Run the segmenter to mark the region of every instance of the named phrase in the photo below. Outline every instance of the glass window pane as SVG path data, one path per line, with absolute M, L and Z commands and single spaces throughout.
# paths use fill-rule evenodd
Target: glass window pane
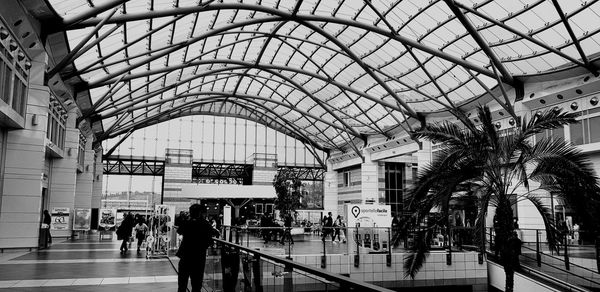
M 579 123 L 573 124 L 570 125 L 570 136 L 571 142 L 575 145 L 582 145 L 583 143 L 583 123 L 580 121 Z
M 600 142 L 600 116 L 598 116 L 589 119 L 589 127 L 590 139 L 590 143 Z

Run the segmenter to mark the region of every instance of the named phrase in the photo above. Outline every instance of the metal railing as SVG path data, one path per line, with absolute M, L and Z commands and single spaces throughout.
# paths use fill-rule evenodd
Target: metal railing
M 306 265 L 275 255 L 221 239 L 214 239 L 215 245 L 209 249 L 205 268 L 204 291 L 256 291 L 260 292 L 281 291 L 291 292 L 298 291 L 376 291 L 391 292 L 391 290 L 368 283 L 360 281 L 338 274 L 332 273 L 326 270 Z
M 569 235 L 574 233 L 565 232 L 561 235 L 561 239 L 556 251 L 550 248 L 546 238 L 546 231 L 539 229 L 525 229 L 517 231 L 522 241 L 520 259 L 521 269 L 525 272 L 530 272 L 535 271 L 534 276 L 538 276 L 542 274 L 549 279 L 554 279 L 556 283 L 566 283 L 589 289 L 597 290 L 600 289 L 600 275 L 597 269 L 597 263 L 598 251 L 597 244 L 594 244 L 588 239 L 594 237 L 589 234 L 584 235 L 585 241 L 581 240 L 580 233 L 577 237 L 580 241 L 575 241 Z M 493 229 L 490 228 L 486 233 L 486 247 L 490 253 L 489 257 L 494 260 L 497 255 Z

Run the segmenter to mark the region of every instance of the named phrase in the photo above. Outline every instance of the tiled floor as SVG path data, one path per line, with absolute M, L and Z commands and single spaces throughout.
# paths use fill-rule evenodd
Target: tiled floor
M 57 242 L 48 249 L 31 252 L 9 253 L 0 253 L 0 292 L 11 291 L 175 291 L 177 286 L 177 278 L 175 270 L 167 258 L 146 259 L 145 250 L 140 253 L 135 252 L 136 244 L 132 243 L 132 249 L 125 256 L 119 253 L 120 242 L 114 241 L 99 241 L 97 235 L 75 241 Z M 265 243 L 256 237 L 244 238 L 242 244 L 274 254 L 284 255 L 291 251 L 294 254 L 321 254 L 324 248 L 328 254 L 347 252 L 347 244 L 333 243 L 329 240 L 323 244 L 318 235 L 305 241 L 296 243 L 288 249 L 288 245 L 282 245 L 277 242 Z M 221 278 L 218 257 L 209 255 L 206 268 L 205 285 L 206 291 L 212 291 L 208 286 L 212 281 Z M 176 267 L 179 261 L 173 255 L 171 260 Z
M 177 275 L 174 269 L 166 258 L 154 259 L 146 259 L 145 252 L 136 253 L 134 243 L 133 250 L 123 256 L 119 252 L 120 241 L 101 242 L 96 237 L 74 242 L 68 241 L 55 243 L 49 249 L 25 253 L 4 253 L 0 255 L 0 291 L 167 291 L 176 290 Z M 177 259 L 173 257 L 174 264 L 177 265 Z

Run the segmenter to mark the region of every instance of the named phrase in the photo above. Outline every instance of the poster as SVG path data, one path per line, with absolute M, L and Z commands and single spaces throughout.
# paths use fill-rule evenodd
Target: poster
M 391 238 L 391 206 L 387 205 L 380 205 L 348 204 L 346 207 L 348 233 L 347 236 L 348 240 L 354 239 L 355 244 L 351 244 L 350 248 L 358 253 L 371 252 L 381 252 L 389 249 L 389 242 Z M 359 249 L 363 251 L 355 250 Z
M 114 230 L 116 225 L 117 210 L 115 209 L 100 209 L 99 222 L 100 231 L 101 230 Z
M 54 207 L 56 208 L 52 208 L 51 215 L 51 230 L 69 230 L 69 226 L 70 208 Z
M 391 223 L 392 219 L 391 214 L 391 206 L 387 205 L 374 205 L 352 204 L 347 204 L 347 227 L 383 227 L 387 228 L 391 227 Z
M 73 230 L 86 230 L 84 231 L 90 230 L 91 218 L 91 209 L 81 208 L 75 208 L 74 211 Z

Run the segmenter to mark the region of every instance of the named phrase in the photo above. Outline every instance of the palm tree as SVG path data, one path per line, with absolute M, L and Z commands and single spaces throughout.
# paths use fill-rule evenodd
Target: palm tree
M 429 124 L 413 132 L 414 137 L 428 140 L 441 146 L 439 154 L 420 172 L 416 181 L 408 191 L 410 198 L 410 205 L 419 223 L 435 206 L 442 211 L 441 222 L 430 222 L 430 225 L 448 226 L 449 201 L 460 192 L 460 196 L 471 196 L 479 203 L 475 227 L 477 235 L 474 240 L 484 247 L 485 218 L 489 207 L 495 207 L 497 225 L 496 236 L 497 243 L 506 246 L 514 231 L 513 206 L 517 201 L 528 200 L 537 208 L 544 222 L 550 248 L 557 249 L 561 240 L 552 215 L 552 211 L 540 195 L 540 189 L 552 192 L 555 196 L 579 211 L 588 223 L 595 219 L 591 213 L 599 203 L 600 188 L 592 167 L 584 155 L 574 146 L 560 138 L 548 137 L 532 143 L 532 138 L 537 134 L 575 122 L 575 114 L 552 110 L 534 115 L 529 121 L 525 118 L 516 120 L 516 126 L 507 131 L 500 131 L 493 122 L 488 106 L 480 106 L 477 111 L 481 125 L 476 125 L 464 116 L 460 119 L 464 126 L 449 122 Z M 413 251 L 404 261 L 406 275 L 413 278 L 426 260 L 433 226 L 418 230 Z M 518 250 L 503 247 L 500 251 L 500 261 L 504 268 L 506 276 L 505 291 L 513 291 L 513 275 L 518 262 Z M 598 224 L 589 224 L 586 226 L 598 226 Z

